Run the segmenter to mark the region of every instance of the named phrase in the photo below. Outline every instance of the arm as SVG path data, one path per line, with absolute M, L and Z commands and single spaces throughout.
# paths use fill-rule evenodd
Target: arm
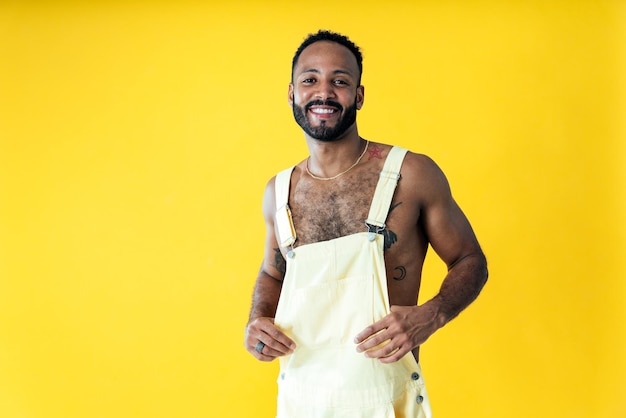
M 285 261 L 277 243 L 274 226 L 275 203 L 274 198 L 274 181 L 273 178 L 268 184 L 265 191 L 263 203 L 263 212 L 266 225 L 266 238 L 263 262 L 256 280 L 248 323 L 246 327 L 244 344 L 247 350 L 258 359 L 264 361 L 271 361 L 280 356 L 290 353 L 295 347 L 294 342 L 281 332 L 274 324 L 274 318 L 280 295 L 286 266 Z M 260 341 L 266 344 L 261 353 L 255 351 L 255 346 Z
M 437 295 L 427 303 L 437 312 L 438 322 L 443 326 L 454 318 L 476 299 L 487 280 L 488 274 L 486 259 L 468 220 L 452 197 L 447 179 L 438 167 L 431 161 L 432 174 L 429 178 L 436 187 L 428 191 L 423 210 L 423 223 L 426 234 L 433 249 L 447 266 L 448 272 Z
M 436 253 L 448 267 L 448 272 L 442 283 L 440 290 L 434 298 L 419 306 L 392 306 L 390 314 L 359 333 L 355 339 L 357 351 L 364 352 L 367 357 L 376 358 L 385 363 L 397 361 L 410 351 L 424 343 L 432 334 L 455 317 L 471 303 L 479 294 L 487 279 L 487 271 L 486 260 L 469 222 L 452 197 L 448 183 L 444 175 L 432 160 L 422 156 L 411 161 L 407 175 L 403 178 L 416 194 L 420 214 L 418 222 Z M 377 349 L 372 349 L 385 341 L 389 343 Z

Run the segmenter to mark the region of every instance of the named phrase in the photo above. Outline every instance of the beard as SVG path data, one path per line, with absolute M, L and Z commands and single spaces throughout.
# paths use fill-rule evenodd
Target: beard
M 306 134 L 315 139 L 326 142 L 331 142 L 341 139 L 347 130 L 355 123 L 357 110 L 356 107 L 356 99 L 354 104 L 345 109 L 345 113 L 337 122 L 335 126 L 331 127 L 327 126 L 326 121 L 322 121 L 318 127 L 312 127 L 307 116 L 309 108 L 316 105 L 321 106 L 325 105 L 335 107 L 340 113 L 344 108 L 339 103 L 331 101 L 324 101 L 318 100 L 307 103 L 304 108 L 293 103 L 293 113 L 296 121 Z

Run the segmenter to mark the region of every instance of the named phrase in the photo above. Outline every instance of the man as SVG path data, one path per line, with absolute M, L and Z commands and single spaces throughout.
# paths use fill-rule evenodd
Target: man
M 267 184 L 262 207 L 267 228 L 264 259 L 257 279 L 245 339 L 246 350 L 263 362 L 280 358 L 278 417 L 430 417 L 430 408 L 419 364 L 419 347 L 436 331 L 460 313 L 477 297 L 487 279 L 486 260 L 468 221 L 453 199 L 445 175 L 429 157 L 360 138 L 355 117 L 364 102 L 364 87 L 360 84 L 363 58 L 358 47 L 343 35 L 321 30 L 304 41 L 294 55 L 288 97 L 296 120 L 303 130 L 311 156 L 273 178 Z M 449 268 L 437 296 L 417 307 L 422 267 L 429 244 Z

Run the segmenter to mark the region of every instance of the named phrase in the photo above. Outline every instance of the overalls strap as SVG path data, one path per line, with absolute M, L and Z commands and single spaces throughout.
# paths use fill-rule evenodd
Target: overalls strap
M 386 228 L 385 223 L 393 196 L 400 176 L 400 169 L 407 151 L 406 149 L 394 146 L 389 152 L 379 178 L 366 223 L 370 232 L 380 232 Z
M 284 248 L 292 245 L 296 239 L 296 234 L 288 204 L 291 173 L 295 167 L 293 166 L 280 172 L 276 175 L 275 182 L 276 212 L 275 218 L 279 236 L 277 237 L 279 245 Z

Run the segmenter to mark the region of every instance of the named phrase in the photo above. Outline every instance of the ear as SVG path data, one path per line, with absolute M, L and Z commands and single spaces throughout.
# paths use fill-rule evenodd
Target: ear
M 364 103 L 364 90 L 365 90 L 363 85 L 361 85 L 357 87 L 357 91 L 356 104 L 357 110 L 360 110 L 362 107 Z
M 293 84 L 291 83 L 289 84 L 288 93 L 288 103 L 290 106 L 291 107 L 293 106 L 294 96 L 294 91 Z

